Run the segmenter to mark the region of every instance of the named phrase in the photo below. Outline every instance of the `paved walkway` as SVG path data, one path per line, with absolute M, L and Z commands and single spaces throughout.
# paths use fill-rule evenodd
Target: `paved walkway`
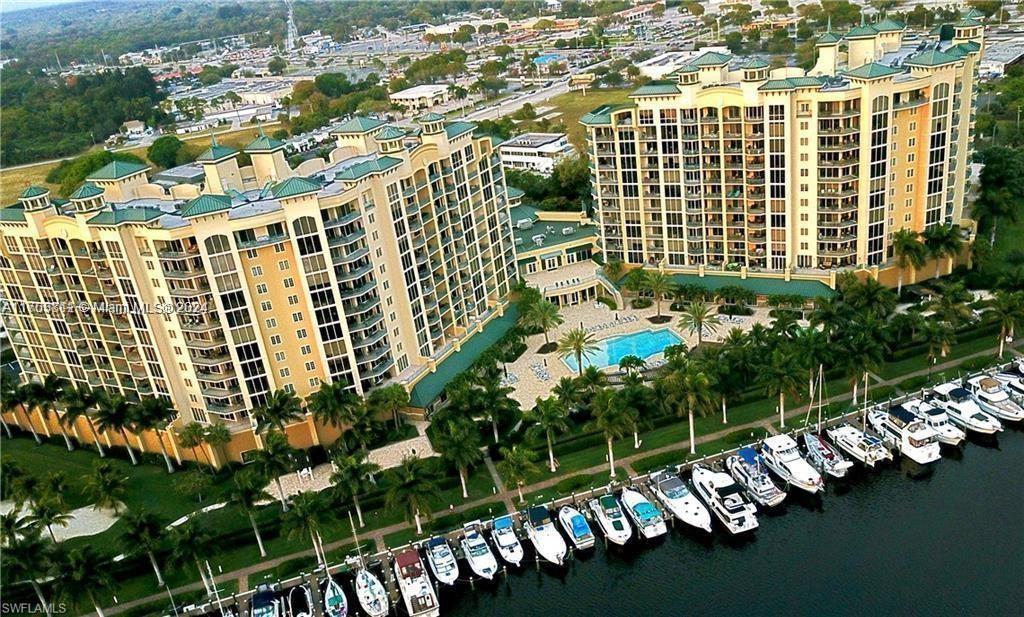
M 501 499 L 512 512 L 519 509 L 515 505 L 517 497 L 516 491 L 504 488 L 489 456 L 484 461 L 500 489 L 500 493 L 464 503 L 451 510 L 445 510 L 434 514 L 439 515 L 462 512 L 490 502 L 497 498 Z M 246 578 L 294 559 L 314 555 L 311 548 L 273 559 L 269 559 L 245 568 L 215 577 L 216 582 Z M 764 418 L 741 425 L 726 425 L 722 430 L 700 436 L 696 440 L 697 445 L 718 440 L 736 431 L 744 429 L 762 429 L 774 432 L 773 418 Z M 686 450 L 690 440 L 683 441 L 630 455 L 616 461 L 616 466 L 632 469 L 631 465 L 638 460 L 667 452 Z M 362 538 L 373 539 L 381 549 L 385 548 L 383 537 L 410 527 L 408 523 L 401 522 L 361 534 Z M 128 602 L 105 610 L 105 615 L 115 615 L 138 606 L 166 599 L 166 593 L 159 593 Z M 993 348 L 951 360 L 933 367 L 932 373 L 952 368 L 967 360 L 994 354 L 997 348 Z M 523 488 L 523 495 L 553 487 L 567 476 L 558 475 Z M 887 380 L 882 380 L 874 385 L 892 385 L 909 378 L 928 374 L 927 368 Z M 795 419 L 802 417 L 808 413 L 808 404 L 786 410 L 785 417 Z M 572 475 L 607 472 L 607 463 L 575 471 Z M 332 551 L 351 543 L 351 539 L 344 539 L 324 545 L 327 552 Z M 851 399 L 853 393 L 846 393 L 825 399 L 825 405 Z M 195 583 L 172 590 L 175 594 L 200 589 L 201 583 Z M 1023 338 L 1010 349 L 1017 356 L 1023 356 L 1015 347 L 1024 344 Z M 239 589 L 243 589 L 245 581 L 239 580 Z

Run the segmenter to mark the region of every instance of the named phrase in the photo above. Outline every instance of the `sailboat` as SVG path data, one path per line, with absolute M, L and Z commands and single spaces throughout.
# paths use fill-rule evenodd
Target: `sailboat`
M 384 617 L 390 612 L 390 603 L 386 589 L 379 579 L 366 568 L 361 553 L 360 545 L 352 517 L 351 512 L 348 513 L 353 536 L 356 544 L 359 568 L 355 576 L 355 587 L 357 600 L 365 613 L 371 617 Z M 328 601 L 325 593 L 325 603 Z
M 822 436 L 822 414 L 824 403 L 824 387 L 823 366 L 819 364 L 816 386 L 818 396 L 817 413 L 817 423 L 814 431 L 803 434 L 801 440 L 807 454 L 807 460 L 811 465 L 825 474 L 834 478 L 843 478 L 854 464 L 843 456 L 839 450 Z M 813 391 L 810 398 L 814 398 Z M 808 408 L 808 417 L 811 412 Z
M 328 577 L 323 589 L 323 595 L 324 613 L 326 617 L 345 617 L 348 613 L 348 606 L 347 599 L 341 586 L 332 578 Z

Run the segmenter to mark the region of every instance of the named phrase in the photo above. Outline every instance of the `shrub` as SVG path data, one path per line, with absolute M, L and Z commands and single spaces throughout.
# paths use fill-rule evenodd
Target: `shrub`
M 895 396 L 895 387 L 890 385 L 882 385 L 869 389 L 869 400 L 874 401 L 882 401 L 887 400 Z
M 981 370 L 999 362 L 998 358 L 994 356 L 983 356 L 981 357 L 973 358 L 966 360 L 960 364 L 957 368 L 964 372 L 975 372 Z
M 754 311 L 749 307 L 738 305 L 731 305 L 727 304 L 719 306 L 718 311 L 720 314 L 729 315 L 737 315 L 748 316 L 753 315 Z
M 558 482 L 555 486 L 556 491 L 561 494 L 569 494 L 575 492 L 580 489 L 588 488 L 593 484 L 594 476 L 589 474 L 579 474 L 564 479 Z
M 653 301 L 649 298 L 634 298 L 631 302 L 631 306 L 635 309 L 643 309 L 648 308 L 653 305 Z
M 612 298 L 604 296 L 599 296 L 597 301 L 607 306 L 612 310 L 616 310 L 617 306 L 616 302 Z
M 906 379 L 898 383 L 898 387 L 905 392 L 914 392 L 926 386 L 928 382 L 928 377 L 925 375 L 921 375 Z

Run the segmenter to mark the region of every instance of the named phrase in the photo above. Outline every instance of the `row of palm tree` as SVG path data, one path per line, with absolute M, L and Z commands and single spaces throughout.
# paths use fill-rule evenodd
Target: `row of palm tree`
M 941 261 L 945 258 L 955 258 L 960 252 L 963 246 L 960 230 L 957 226 L 935 225 L 920 233 L 908 228 L 903 228 L 894 232 L 892 242 L 894 259 L 899 271 L 898 278 L 897 295 L 902 293 L 904 270 L 911 269 L 915 271 L 923 267 L 928 259 L 935 260 L 935 279 L 939 279 Z

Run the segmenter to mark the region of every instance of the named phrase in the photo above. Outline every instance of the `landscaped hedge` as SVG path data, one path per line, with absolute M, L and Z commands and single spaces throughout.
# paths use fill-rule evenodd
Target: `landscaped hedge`
M 617 306 L 616 302 L 612 298 L 605 296 L 598 296 L 597 301 L 607 306 L 612 310 L 617 310 Z
M 963 343 L 987 337 L 995 338 L 1000 329 L 999 324 L 990 322 L 977 325 L 973 324 L 961 328 L 956 331 L 957 343 Z M 919 343 L 915 343 L 893 350 L 889 355 L 889 360 L 896 361 L 907 359 L 913 357 L 926 357 L 928 350 L 927 345 Z
M 921 375 L 909 378 L 898 383 L 899 388 L 905 392 L 914 392 L 922 388 L 928 384 L 928 379 L 927 375 Z
M 718 310 L 719 314 L 730 315 L 749 316 L 755 314 L 752 308 L 740 305 L 725 304 L 719 306 Z
M 643 309 L 648 308 L 653 305 L 653 301 L 649 298 L 638 297 L 631 300 L 631 304 L 632 308 L 637 309 Z

